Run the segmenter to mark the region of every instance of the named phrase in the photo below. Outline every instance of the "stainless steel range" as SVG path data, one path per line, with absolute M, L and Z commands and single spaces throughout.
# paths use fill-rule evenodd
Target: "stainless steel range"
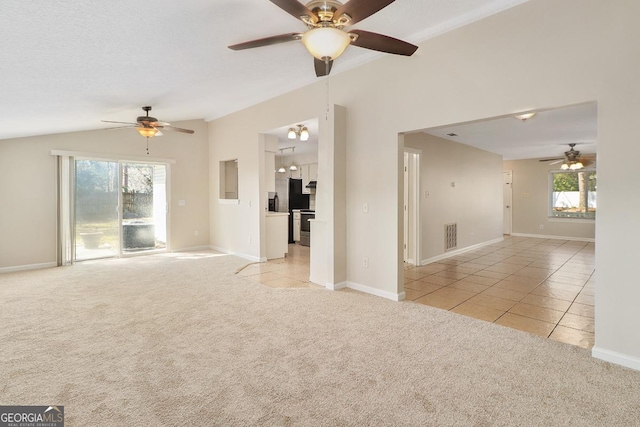
M 309 221 L 311 219 L 315 219 L 315 211 L 311 210 L 301 210 L 300 215 L 301 220 L 300 223 L 300 245 L 310 246 L 311 236 L 311 225 Z

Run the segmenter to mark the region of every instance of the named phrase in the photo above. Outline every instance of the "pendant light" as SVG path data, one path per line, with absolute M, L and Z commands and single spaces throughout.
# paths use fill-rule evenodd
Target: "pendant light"
M 299 124 L 298 123 L 297 128 L 298 129 L 291 127 L 293 128 L 289 128 L 287 135 L 287 139 L 294 140 L 298 138 L 302 141 L 308 141 L 310 136 L 308 129 L 305 125 Z

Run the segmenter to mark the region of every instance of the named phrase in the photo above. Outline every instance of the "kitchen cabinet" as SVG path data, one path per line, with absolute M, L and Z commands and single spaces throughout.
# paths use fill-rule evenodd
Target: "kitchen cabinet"
M 277 213 L 270 212 L 266 214 L 265 227 L 266 225 L 266 257 L 268 260 L 273 259 L 283 258 L 288 251 L 288 213 Z
M 316 163 L 312 163 L 314 164 L 309 164 L 309 180 L 312 181 L 317 181 L 318 169 L 318 164 Z
M 310 181 L 317 181 L 317 174 L 318 164 L 314 163 L 310 164 L 301 165 L 300 168 L 302 180 L 303 190 L 303 194 L 311 194 L 310 188 L 306 188 Z

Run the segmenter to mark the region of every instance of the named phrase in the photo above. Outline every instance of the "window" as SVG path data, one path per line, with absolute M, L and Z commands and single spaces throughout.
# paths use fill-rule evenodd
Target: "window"
M 595 219 L 596 211 L 596 193 L 597 183 L 595 170 L 566 171 L 551 172 L 550 177 L 550 217 L 561 218 L 570 218 Z

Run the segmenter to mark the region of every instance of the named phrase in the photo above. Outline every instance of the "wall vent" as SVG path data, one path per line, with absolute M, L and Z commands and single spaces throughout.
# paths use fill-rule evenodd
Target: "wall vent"
M 457 223 L 453 223 L 451 224 L 445 224 L 444 228 L 445 252 L 452 250 L 457 248 Z

